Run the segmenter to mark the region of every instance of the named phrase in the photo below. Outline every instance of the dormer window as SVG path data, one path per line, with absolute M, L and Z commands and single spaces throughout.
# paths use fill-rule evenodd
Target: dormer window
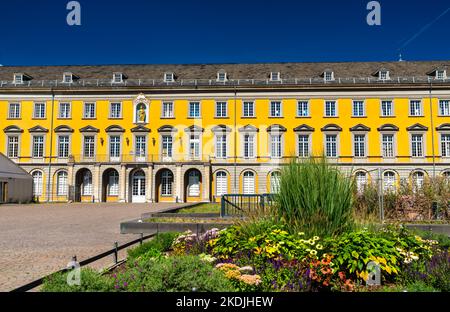
M 333 81 L 334 79 L 334 72 L 332 71 L 325 71 L 323 74 L 324 80 L 325 82 L 329 81 Z
M 441 80 L 446 79 L 446 71 L 444 70 L 436 70 L 436 77 L 434 78 L 439 79 Z
M 174 80 L 174 73 L 172 72 L 168 72 L 164 73 L 164 82 L 174 82 L 175 78 Z
M 217 81 L 219 82 L 223 82 L 227 81 L 227 73 L 223 70 L 221 70 L 217 72 Z
M 115 72 L 114 74 L 113 72 L 113 82 L 116 83 L 122 83 L 124 78 L 124 77 L 123 73 L 119 72 Z
M 380 70 L 379 73 L 379 77 L 378 75 L 379 80 L 385 81 L 390 79 L 389 76 L 389 71 L 387 70 Z
M 24 75 L 21 73 L 15 73 L 14 76 L 14 83 L 17 84 L 22 84 L 24 80 Z
M 69 72 L 67 72 L 63 74 L 63 82 L 66 83 L 72 83 L 73 81 L 73 74 Z
M 273 81 L 279 81 L 280 79 L 280 72 L 271 72 L 270 75 L 270 80 Z

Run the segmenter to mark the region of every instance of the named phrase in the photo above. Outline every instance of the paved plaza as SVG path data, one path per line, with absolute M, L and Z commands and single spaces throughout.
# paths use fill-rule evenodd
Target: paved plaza
M 120 203 L 84 203 L 58 204 L 4 205 L 0 205 L 0 291 L 8 291 L 55 271 L 65 267 L 73 255 L 77 256 L 79 261 L 90 257 L 112 248 L 115 241 L 121 244 L 139 237 L 135 235 L 120 234 L 120 222 L 137 218 L 143 213 L 160 211 L 177 206 L 182 206 L 187 204 L 162 203 L 142 204 Z M 112 257 L 108 257 L 93 264 L 92 267 L 101 268 L 112 263 Z M 125 257 L 125 251 L 118 256 Z

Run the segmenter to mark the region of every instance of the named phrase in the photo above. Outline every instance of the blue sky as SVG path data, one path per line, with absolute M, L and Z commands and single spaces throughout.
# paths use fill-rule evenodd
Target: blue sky
M 343 61 L 385 61 L 398 60 L 399 49 L 407 40 L 414 39 L 401 49 L 404 60 L 450 60 L 450 11 L 428 27 L 423 28 L 450 7 L 450 0 L 381 0 L 381 26 L 368 26 L 366 22 L 368 0 L 323 0 L 297 1 L 211 0 L 81 0 L 81 26 L 68 26 L 66 22 L 68 0 L 15 0 L 0 2 L 0 65 L 98 64 L 191 63 L 209 63 Z

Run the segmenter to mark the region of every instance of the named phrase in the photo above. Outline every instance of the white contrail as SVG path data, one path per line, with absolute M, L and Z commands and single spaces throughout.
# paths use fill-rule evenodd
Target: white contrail
M 450 11 L 450 7 L 449 7 L 437 17 L 434 20 L 427 24 L 423 27 L 415 34 L 401 46 L 401 47 L 397 49 L 400 50 L 403 48 L 415 39 L 426 30 L 433 24 L 449 11 Z

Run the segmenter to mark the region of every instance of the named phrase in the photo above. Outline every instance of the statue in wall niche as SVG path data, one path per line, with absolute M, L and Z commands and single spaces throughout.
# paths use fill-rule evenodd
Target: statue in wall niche
M 137 112 L 137 116 L 138 122 L 145 122 L 146 120 L 146 113 L 145 104 L 142 103 L 138 105 Z

